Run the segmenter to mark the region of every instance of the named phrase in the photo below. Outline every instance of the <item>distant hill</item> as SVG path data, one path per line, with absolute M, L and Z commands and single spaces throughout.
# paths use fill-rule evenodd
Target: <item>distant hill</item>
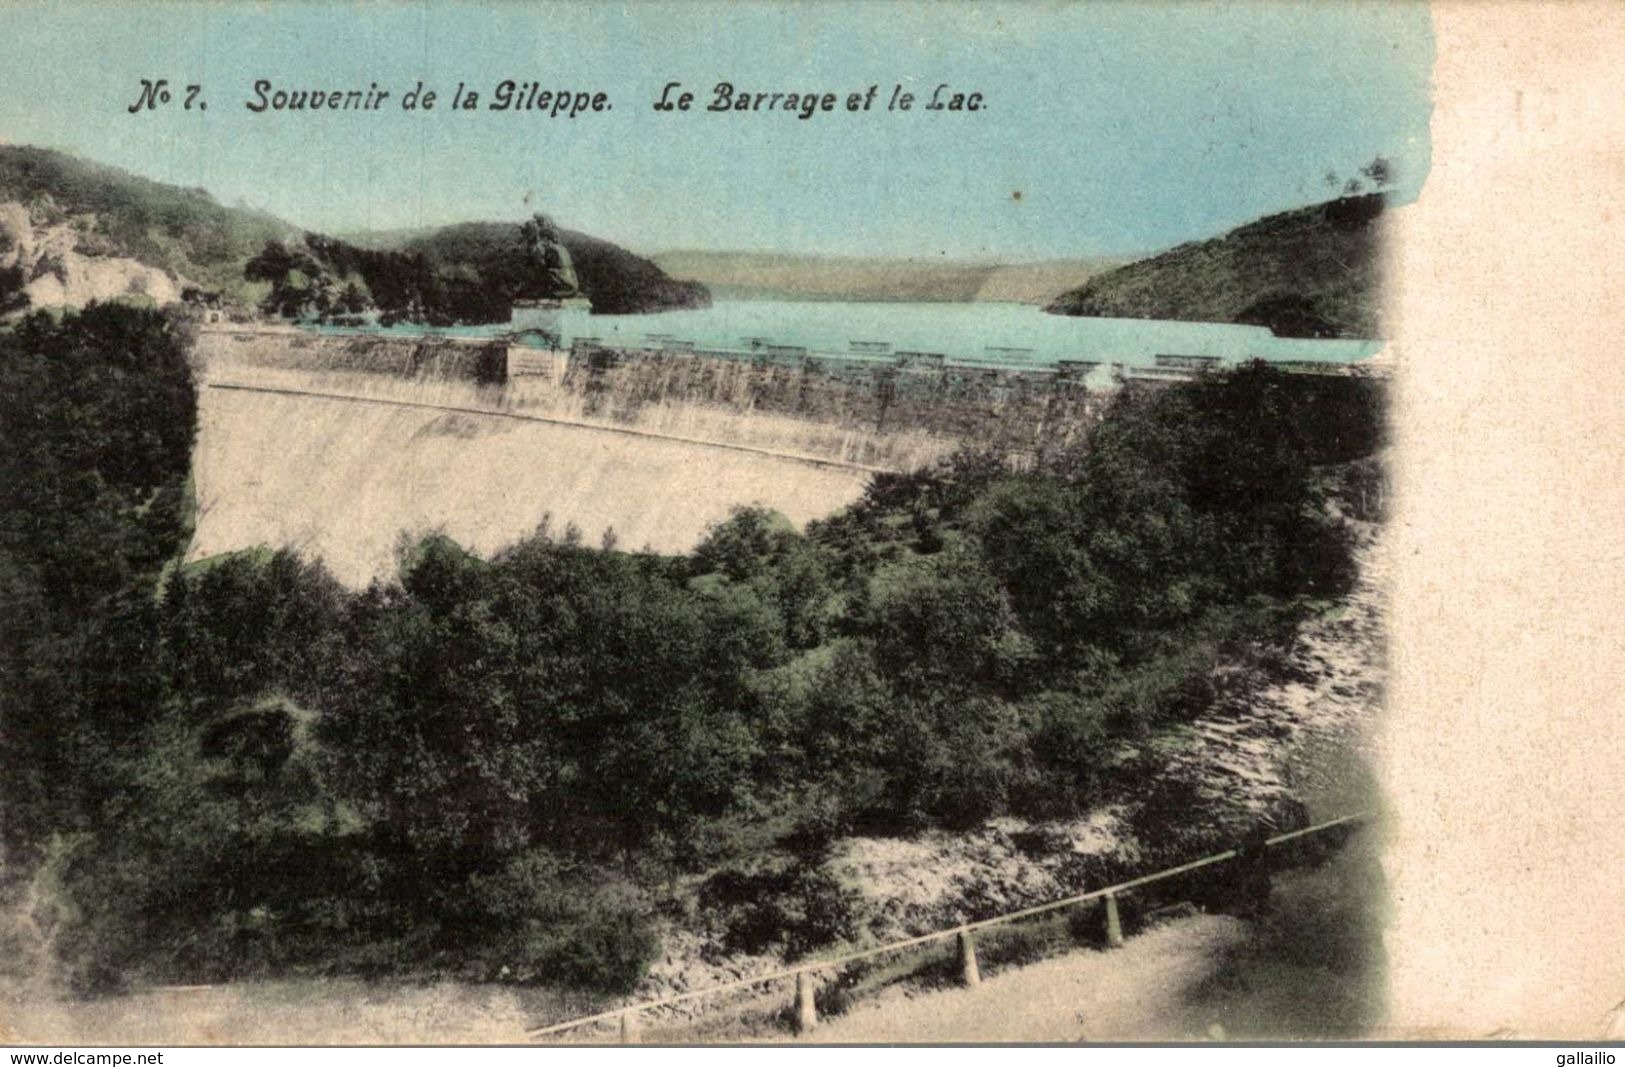
M 0 146 L 0 205 L 12 204 L 0 251 L 15 256 L 19 245 L 30 246 L 23 267 L 31 283 L 50 273 L 57 279 L 50 291 L 68 298 L 85 293 L 105 299 L 101 279 L 112 271 L 140 275 L 139 271 L 109 261 L 130 261 L 164 273 L 175 286 L 186 280 L 243 299 L 256 290 L 242 278 L 243 264 L 268 241 L 294 235 L 296 228 L 266 213 L 223 206 L 204 190 L 164 184 L 54 150 L 29 146 Z M 151 287 L 154 278 L 137 283 Z
M 924 302 L 1003 301 L 1042 304 L 1122 261 L 1118 259 L 1075 259 L 1013 264 L 806 256 L 786 254 L 742 252 L 674 251 L 653 255 L 654 262 L 673 275 L 702 281 L 716 296 L 734 299 L 772 299 Z
M 1052 301 L 1045 310 L 1064 315 L 1260 324 L 1285 337 L 1379 337 L 1378 315 L 1380 251 L 1386 195 L 1375 193 L 1339 199 L 1262 218 L 1214 239 L 1185 244 L 1156 256 L 1103 273 Z

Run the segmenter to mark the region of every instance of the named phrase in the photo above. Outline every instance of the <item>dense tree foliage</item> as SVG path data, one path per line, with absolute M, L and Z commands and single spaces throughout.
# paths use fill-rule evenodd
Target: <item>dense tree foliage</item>
M 302 244 L 271 241 L 244 265 L 244 276 L 248 281 L 268 283 L 269 289 L 260 306 L 266 315 L 309 321 L 330 322 L 361 321 L 358 316 L 376 311 L 387 324 L 401 320 L 448 326 L 460 321 L 489 322 L 505 318 L 508 310 L 501 293 L 489 292 L 477 286 L 448 284 L 422 257 L 399 252 L 364 249 L 317 234 L 306 234 Z
M 57 322 L 43 312 L 31 315 L 0 336 L 0 649 L 0 795 L 6 844 L 38 841 L 48 830 L 91 825 L 113 797 L 117 777 L 101 774 L 163 709 L 163 681 L 151 652 L 158 571 L 184 547 L 191 515 L 187 474 L 195 417 L 186 341 L 170 318 L 104 305 Z
M 1059 815 L 1098 799 L 1117 747 L 1208 705 L 1224 650 L 1279 639 L 1309 601 L 1337 596 L 1351 581 L 1350 551 L 1328 497 L 1329 469 L 1372 452 L 1380 433 L 1367 383 L 1314 383 L 1254 367 L 1179 388 L 1123 395 L 1081 448 L 1015 473 L 996 457 L 966 454 L 934 470 L 876 479 L 863 502 L 802 532 L 767 510 L 741 509 L 684 558 L 590 548 L 543 530 L 487 561 L 438 536 L 412 547 L 396 580 L 353 594 L 292 552 L 253 551 L 181 567 L 193 403 L 183 338 L 167 318 L 130 309 L 96 308 L 58 322 L 36 315 L 0 340 L 3 416 L 4 719 L 0 721 L 6 844 L 65 901 L 55 951 L 76 978 L 92 984 L 130 975 L 178 980 L 321 970 L 434 974 L 626 989 L 656 952 L 650 919 L 686 875 L 705 875 L 697 900 L 725 947 L 807 952 L 852 932 L 842 890 L 817 866 L 821 848 L 842 832 L 964 825 L 994 814 Z

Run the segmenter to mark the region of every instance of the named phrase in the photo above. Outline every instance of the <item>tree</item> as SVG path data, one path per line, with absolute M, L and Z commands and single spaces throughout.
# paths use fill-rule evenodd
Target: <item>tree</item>
M 0 316 L 9 315 L 27 308 L 30 301 L 25 288 L 26 280 L 20 265 L 0 269 Z
M 1359 177 L 1353 177 L 1343 180 L 1335 169 L 1327 169 L 1322 178 L 1323 183 L 1330 189 L 1338 189 L 1341 181 L 1340 194 L 1346 197 L 1359 195 L 1365 191 L 1368 181 L 1373 190 L 1380 191 L 1392 185 L 1397 180 L 1393 164 L 1385 155 L 1377 154 L 1370 162 L 1359 168 Z
M 1372 161 L 1361 168 L 1361 173 L 1377 188 L 1383 188 L 1393 183 L 1396 179 L 1392 163 L 1384 156 L 1379 153 Z
M 1001 689 L 1010 679 L 1017 651 L 1007 640 L 1011 618 L 1000 588 L 973 553 L 968 552 L 948 557 L 934 557 L 932 566 L 903 566 L 888 574 L 874 595 L 871 611 L 876 665 L 900 692 L 963 692 L 978 689 Z
M 116 788 L 131 743 L 163 706 L 163 681 L 152 651 L 157 646 L 153 593 L 162 567 L 183 547 L 189 530 L 190 500 L 184 486 L 195 426 L 195 401 L 187 355 L 190 339 L 177 317 L 115 305 L 99 305 L 60 318 L 34 313 L 0 336 L 0 588 L 5 588 L 7 610 L 0 614 L 0 803 L 4 804 L 6 843 L 20 849 L 40 844 L 51 832 L 84 826 Z

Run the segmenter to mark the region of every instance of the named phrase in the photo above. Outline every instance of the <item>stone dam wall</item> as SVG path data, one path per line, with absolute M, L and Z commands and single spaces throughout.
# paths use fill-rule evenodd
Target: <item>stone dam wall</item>
M 501 384 L 506 378 L 507 346 L 500 342 L 444 337 L 398 337 L 317 334 L 289 327 L 208 325 L 201 328 L 195 351 L 204 366 L 227 365 L 313 372 L 351 372 L 384 375 L 410 379 L 464 380 L 482 384 Z
M 825 359 L 785 351 L 740 355 L 580 346 L 567 352 L 509 345 L 506 340 L 319 334 L 287 328 L 224 326 L 201 329 L 193 352 L 202 389 L 194 469 L 200 509 L 189 559 L 258 546 L 289 546 L 322 560 L 348 585 L 393 576 L 402 542 L 438 530 L 485 556 L 498 552 L 547 522 L 556 534 L 574 526 L 592 544 L 612 531 L 620 547 L 683 553 L 737 506 L 760 505 L 780 511 L 799 526 L 857 501 L 877 472 L 915 470 L 964 447 L 1002 449 L 1017 462 L 1078 441 L 1118 389 L 1155 389 L 1193 373 L 1175 365 L 1147 378 L 1118 377 L 1096 363 L 1032 371 L 957 365 L 899 354 L 881 359 Z
M 827 440 L 834 449 L 812 445 L 811 455 L 896 470 L 965 445 L 997 448 L 1019 455 L 1070 444 L 1083 432 L 1121 382 L 1101 373 L 1096 363 L 1044 371 L 951 365 L 932 358 L 842 359 L 761 354 L 750 356 L 588 346 L 556 351 L 465 339 L 322 335 L 283 329 L 218 329 L 204 332 L 198 346 L 211 374 L 249 383 L 303 374 L 351 388 L 387 389 L 402 383 L 460 383 L 480 387 L 482 407 L 702 437 L 717 443 L 762 445 L 760 430 L 782 438 L 786 422 L 803 424 L 803 437 Z
M 320 558 L 340 581 L 354 588 L 395 576 L 401 547 L 430 532 L 441 532 L 481 555 L 492 556 L 545 524 L 556 535 L 574 527 L 590 545 L 610 536 L 622 549 L 686 552 L 737 506 L 761 505 L 781 512 L 798 526 L 832 513 L 860 498 L 876 471 L 913 469 L 959 447 L 953 426 L 992 426 L 995 408 L 968 408 L 953 421 L 932 422 L 905 404 L 886 408 L 853 384 L 711 360 L 652 359 L 617 363 L 559 355 L 543 372 L 503 381 L 508 355 L 505 343 L 322 335 L 271 329 L 201 330 L 194 353 L 201 388 L 194 474 L 199 508 L 189 561 L 258 546 L 292 547 L 308 558 Z

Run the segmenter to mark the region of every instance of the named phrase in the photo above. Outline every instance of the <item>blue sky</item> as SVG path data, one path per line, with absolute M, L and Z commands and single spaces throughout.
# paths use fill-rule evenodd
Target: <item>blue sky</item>
M 1217 233 L 1261 214 L 1324 198 L 1327 169 L 1349 174 L 1380 152 L 1397 162 L 1403 192 L 1415 193 L 1427 171 L 1433 41 L 1428 13 L 1420 4 L 927 3 L 407 4 L 131 3 L 7 5 L 0 13 L 0 139 L 60 148 L 273 212 L 303 227 L 334 232 L 521 217 L 540 206 L 564 224 L 646 252 L 687 248 L 1012 260 L 1149 251 Z M 496 83 L 508 78 L 607 93 L 612 110 L 571 120 L 483 110 Z M 395 95 L 379 112 L 252 113 L 244 107 L 260 77 L 286 88 L 389 88 Z M 710 114 L 701 109 L 720 79 L 747 91 L 837 92 L 842 110 L 803 121 L 788 114 Z M 973 114 L 883 112 L 893 84 L 925 96 L 940 83 L 984 93 L 986 110 Z M 206 112 L 170 107 L 129 115 L 142 77 L 201 84 Z M 659 115 L 651 105 L 671 79 L 696 90 L 694 112 Z M 395 104 L 418 80 L 441 94 L 434 112 L 407 113 Z M 452 112 L 449 99 L 459 80 L 486 97 L 479 112 Z M 845 95 L 880 85 L 874 112 L 845 114 Z

